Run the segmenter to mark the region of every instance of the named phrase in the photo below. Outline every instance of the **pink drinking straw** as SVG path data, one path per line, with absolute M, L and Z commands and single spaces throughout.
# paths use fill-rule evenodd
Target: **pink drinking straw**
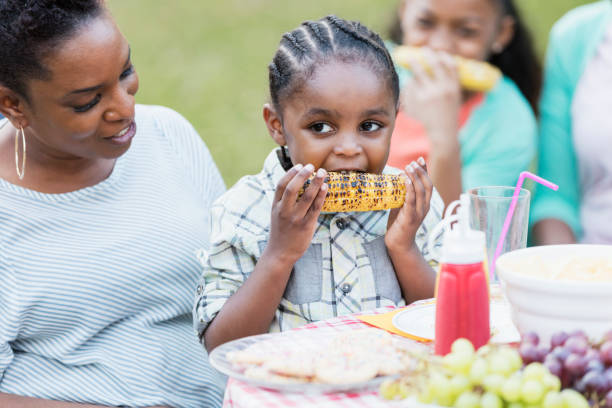
M 510 206 L 503 225 L 502 231 L 499 238 L 490 269 L 491 269 L 491 277 L 495 277 L 495 265 L 497 259 L 501 253 L 507 233 L 509 229 L 513 214 L 517 205 L 520 192 L 525 178 L 529 178 L 555 191 L 557 191 L 559 187 L 555 184 L 536 175 L 527 171 L 520 172 L 520 175 L 517 184 L 515 188 Z

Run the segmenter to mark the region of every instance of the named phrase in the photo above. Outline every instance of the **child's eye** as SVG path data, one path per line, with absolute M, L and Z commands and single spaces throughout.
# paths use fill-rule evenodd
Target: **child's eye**
M 324 123 L 316 123 L 312 125 L 311 124 L 310 129 L 317 133 L 328 133 L 332 131 L 332 127 L 328 124 Z
M 369 132 L 373 132 L 378 130 L 382 128 L 382 126 L 378 123 L 370 121 L 366 122 L 365 122 L 360 125 L 360 130 L 362 131 Z
M 459 35 L 462 37 L 466 38 L 470 38 L 478 36 L 479 33 L 477 29 L 470 28 L 466 27 L 462 27 L 457 30 Z
M 427 29 L 433 27 L 434 24 L 432 20 L 427 18 L 420 18 L 418 19 L 417 20 L 417 24 L 420 28 Z

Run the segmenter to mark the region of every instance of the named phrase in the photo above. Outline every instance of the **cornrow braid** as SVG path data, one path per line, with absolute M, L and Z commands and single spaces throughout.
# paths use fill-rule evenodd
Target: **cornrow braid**
M 294 30 L 283 35 L 278 49 L 269 67 L 270 96 L 276 110 L 282 113 L 282 102 L 288 97 L 313 75 L 317 67 L 323 63 L 334 59 L 345 62 L 355 62 L 365 64 L 385 79 L 391 90 L 396 103 L 399 97 L 399 81 L 390 56 L 380 36 L 358 22 L 344 20 L 338 17 L 331 15 L 317 21 L 307 21 Z

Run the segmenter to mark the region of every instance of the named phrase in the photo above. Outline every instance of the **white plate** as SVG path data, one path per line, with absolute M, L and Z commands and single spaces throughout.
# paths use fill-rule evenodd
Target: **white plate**
M 294 392 L 308 394 L 317 394 L 337 392 L 360 391 L 375 389 L 386 380 L 397 376 L 380 376 L 368 381 L 355 383 L 339 384 L 299 383 L 282 383 L 260 380 L 245 376 L 241 370 L 233 365 L 226 357 L 228 352 L 241 350 L 255 343 L 263 341 L 273 341 L 274 347 L 278 347 L 279 352 L 297 348 L 317 348 L 324 344 L 325 339 L 338 335 L 341 331 L 330 329 L 318 329 L 309 331 L 302 330 L 265 334 L 247 337 L 228 342 L 214 349 L 210 354 L 209 359 L 212 366 L 220 372 L 228 376 L 252 385 L 285 392 Z
M 434 341 L 436 307 L 435 302 L 421 305 L 416 305 L 408 308 L 396 314 L 393 318 L 392 323 L 398 329 L 409 334 Z M 520 341 L 520 335 L 513 323 L 511 317 L 511 312 L 509 304 L 502 300 L 492 300 L 490 306 L 490 323 L 492 330 L 491 343 L 511 343 Z

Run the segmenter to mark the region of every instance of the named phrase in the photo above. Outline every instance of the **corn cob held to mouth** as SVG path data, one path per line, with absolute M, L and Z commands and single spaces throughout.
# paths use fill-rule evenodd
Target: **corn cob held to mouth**
M 328 172 L 328 176 L 325 181 L 328 185 L 328 192 L 322 210 L 324 212 L 375 211 L 401 207 L 405 201 L 406 187 L 403 177 L 399 175 L 360 173 L 356 172 Z M 300 194 L 302 194 L 314 176 L 312 176 L 306 183 Z
M 500 70 L 496 67 L 486 62 L 463 58 L 464 57 L 454 56 L 457 63 L 458 72 L 460 84 L 464 89 L 473 91 L 482 92 L 489 91 L 495 86 L 502 75 Z M 396 63 L 410 70 L 412 62 L 416 60 L 425 70 L 426 72 L 431 73 L 431 69 L 422 49 L 418 47 L 408 46 L 399 46 L 393 50 L 393 58 Z

